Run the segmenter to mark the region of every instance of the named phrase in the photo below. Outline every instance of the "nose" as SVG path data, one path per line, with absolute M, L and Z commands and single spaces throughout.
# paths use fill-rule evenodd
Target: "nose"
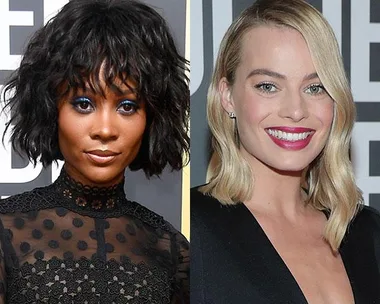
M 309 114 L 308 109 L 307 101 L 305 99 L 299 91 L 295 92 L 290 92 L 284 96 L 281 102 L 279 114 L 281 117 L 289 119 L 295 122 L 298 122 L 308 117 Z
M 93 125 L 90 134 L 91 139 L 99 140 L 105 142 L 111 141 L 117 139 L 119 136 L 119 130 L 117 126 L 117 117 L 116 113 L 113 113 L 111 109 L 98 108 L 96 114 L 94 117 Z

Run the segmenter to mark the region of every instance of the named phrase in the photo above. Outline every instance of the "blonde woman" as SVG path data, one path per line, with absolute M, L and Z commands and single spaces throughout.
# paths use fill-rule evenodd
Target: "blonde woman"
M 375 211 L 362 205 L 362 196 L 355 184 L 349 153 L 351 133 L 355 117 L 355 106 L 345 74 L 338 46 L 331 27 L 317 10 L 302 0 L 259 0 L 239 16 L 229 28 L 222 41 L 209 91 L 207 104 L 209 125 L 213 136 L 214 160 L 209 183 L 192 191 L 192 247 L 191 302 L 198 303 L 332 304 L 363 303 L 380 303 L 380 215 Z

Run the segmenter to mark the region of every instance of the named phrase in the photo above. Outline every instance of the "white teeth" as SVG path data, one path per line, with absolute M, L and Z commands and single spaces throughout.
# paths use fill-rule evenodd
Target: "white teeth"
M 313 133 L 312 132 L 294 133 L 288 133 L 283 131 L 277 130 L 267 129 L 267 132 L 271 135 L 279 139 L 285 140 L 288 141 L 294 141 L 303 140 Z

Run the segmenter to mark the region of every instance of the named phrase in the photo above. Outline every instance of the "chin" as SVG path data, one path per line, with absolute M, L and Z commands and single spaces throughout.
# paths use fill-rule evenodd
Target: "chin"
M 289 162 L 283 163 L 285 162 L 280 163 L 276 163 L 268 164 L 270 168 L 271 168 L 275 171 L 285 175 L 288 173 L 289 175 L 293 175 L 296 173 L 302 173 L 302 171 L 306 168 L 307 168 L 310 163 L 305 161 L 301 162 L 298 160 L 293 161 L 295 162 Z
M 95 185 L 101 186 L 105 186 L 105 187 L 114 185 L 115 183 L 115 179 L 117 179 L 121 174 L 120 170 L 115 170 L 114 168 L 106 167 L 98 167 L 96 168 L 92 168 L 92 170 L 89 170 L 87 178 L 90 181 Z M 121 173 L 124 173 L 123 169 Z

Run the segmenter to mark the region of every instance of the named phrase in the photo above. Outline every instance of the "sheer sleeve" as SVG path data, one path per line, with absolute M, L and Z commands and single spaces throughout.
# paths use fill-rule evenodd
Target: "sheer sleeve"
M 6 278 L 4 262 L 4 257 L 3 252 L 0 248 L 0 260 L 1 258 L 0 265 L 0 304 L 4 304 L 5 302 L 5 296 Z
M 4 256 L 3 246 L 5 238 L 4 235 L 4 228 L 0 218 L 0 304 L 4 304 L 5 303 L 6 283 L 5 261 Z
M 189 286 L 190 258 L 190 254 L 189 243 L 185 237 L 179 232 L 175 236 L 175 245 L 177 250 L 176 261 L 176 271 L 174 277 L 174 292 L 171 304 L 186 304 L 190 303 Z

